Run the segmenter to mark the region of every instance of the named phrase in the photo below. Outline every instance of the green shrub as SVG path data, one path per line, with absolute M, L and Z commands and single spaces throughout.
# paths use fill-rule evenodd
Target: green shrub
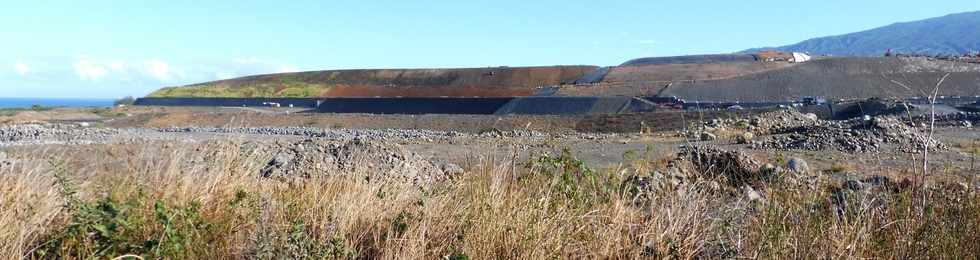
M 113 105 L 116 106 L 122 106 L 120 105 L 130 106 L 134 104 L 135 102 L 135 98 L 131 96 L 128 96 L 121 98 L 114 101 Z

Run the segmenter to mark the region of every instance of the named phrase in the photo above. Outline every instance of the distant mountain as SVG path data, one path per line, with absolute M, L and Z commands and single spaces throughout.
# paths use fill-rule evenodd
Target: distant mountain
M 980 51 L 980 11 L 955 14 L 918 21 L 900 23 L 865 31 L 842 35 L 811 39 L 796 44 L 780 47 L 751 49 L 743 52 L 752 52 L 768 49 L 773 49 L 785 51 L 808 52 L 812 54 L 840 56 L 881 56 L 890 48 L 894 53 L 917 54 L 963 54 Z

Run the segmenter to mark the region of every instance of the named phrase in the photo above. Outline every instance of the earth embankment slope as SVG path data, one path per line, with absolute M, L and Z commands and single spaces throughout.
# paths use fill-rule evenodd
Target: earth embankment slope
M 980 65 L 958 62 L 935 60 L 924 58 L 827 58 L 781 68 L 729 78 L 720 79 L 675 81 L 657 92 L 662 96 L 674 96 L 690 100 L 715 101 L 784 101 L 810 96 L 818 96 L 833 99 L 857 99 L 878 97 L 885 98 L 903 98 L 920 96 L 933 91 L 937 81 L 947 73 L 951 73 L 940 89 L 940 95 L 951 96 L 969 96 L 980 95 Z
M 593 77 L 599 80 L 584 82 L 577 82 L 577 86 L 565 86 L 555 94 L 565 96 L 649 96 L 656 95 L 667 86 L 677 82 L 726 79 L 749 75 L 793 66 L 798 64 L 786 62 L 766 62 L 760 61 L 751 55 L 697 55 L 691 56 L 645 58 L 631 60 L 619 66 L 603 68 L 601 77 Z
M 480 96 L 484 97 L 529 96 L 534 94 L 537 87 L 570 83 L 598 68 L 594 66 L 550 66 L 548 67 L 512 67 L 449 69 L 388 69 L 319 71 L 262 75 L 210 82 L 186 86 L 165 88 L 152 93 L 149 97 L 375 97 L 437 97 L 442 96 L 465 97 Z

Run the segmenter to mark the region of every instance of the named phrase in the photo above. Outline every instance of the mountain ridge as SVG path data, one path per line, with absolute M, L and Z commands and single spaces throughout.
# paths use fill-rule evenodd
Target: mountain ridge
M 810 39 L 794 44 L 777 47 L 765 47 L 746 50 L 739 53 L 751 53 L 763 50 L 777 50 L 782 51 L 805 52 L 817 55 L 846 56 L 866 57 L 884 55 L 889 49 L 894 53 L 936 55 L 956 55 L 967 54 L 980 51 L 980 11 L 973 11 L 953 14 L 916 21 L 894 23 L 886 26 L 841 35 L 821 37 Z

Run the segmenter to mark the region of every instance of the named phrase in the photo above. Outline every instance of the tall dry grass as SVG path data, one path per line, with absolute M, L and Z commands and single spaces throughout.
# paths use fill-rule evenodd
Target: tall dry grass
M 750 201 L 741 194 L 718 190 L 710 179 L 646 190 L 645 196 L 634 196 L 633 189 L 622 184 L 629 175 L 651 175 L 661 162 L 645 157 L 615 169 L 594 170 L 566 153 L 536 157 L 527 163 L 488 155 L 474 162 L 469 173 L 450 183 L 424 187 L 395 183 L 366 182 L 355 178 L 327 177 L 281 181 L 261 178 L 256 174 L 270 155 L 248 143 L 231 141 L 192 145 L 172 143 L 125 146 L 93 145 L 68 149 L 22 150 L 12 154 L 31 160 L 0 169 L 0 242 L 0 253 L 5 258 L 110 258 L 129 254 L 152 258 L 337 258 L 418 259 L 677 258 L 945 258 L 976 259 L 979 255 L 980 199 L 972 187 L 929 190 L 930 204 L 923 210 L 914 210 L 909 191 L 841 192 L 828 182 L 812 187 L 778 179 L 759 191 L 766 195 L 764 201 Z

